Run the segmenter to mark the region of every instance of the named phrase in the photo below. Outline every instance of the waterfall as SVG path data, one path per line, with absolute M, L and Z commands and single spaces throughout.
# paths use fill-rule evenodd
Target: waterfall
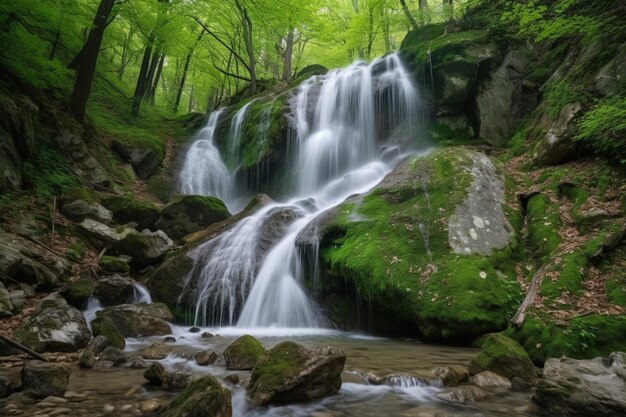
M 325 324 L 323 315 L 314 301 L 309 298 L 303 286 L 306 265 L 295 247 L 296 238 L 303 228 L 323 212 L 339 204 L 351 195 L 365 193 L 377 184 L 402 157 L 400 150 L 415 146 L 419 96 L 397 54 L 391 54 L 370 63 L 357 62 L 344 69 L 332 71 L 324 76 L 316 76 L 302 83 L 291 103 L 294 132 L 290 133 L 287 153 L 293 174 L 293 193 L 288 201 L 263 207 L 228 230 L 195 249 L 191 255 L 194 260 L 194 271 L 186 278 L 184 294 L 191 294 L 196 325 L 236 325 L 242 328 L 275 327 L 319 327 Z M 232 118 L 230 150 L 239 148 L 241 124 L 249 103 Z M 282 213 L 290 213 L 288 223 L 275 223 Z M 279 238 L 272 240 L 266 236 L 269 228 L 271 235 L 280 232 Z M 259 248 L 270 241 L 272 246 L 264 253 Z
M 239 161 L 240 155 L 242 132 L 243 123 L 247 112 L 249 108 L 256 100 L 252 100 L 246 104 L 233 116 L 229 132 L 229 157 L 233 164 L 237 165 Z
M 224 163 L 214 142 L 215 132 L 219 118 L 223 111 L 221 108 L 210 115 L 207 125 L 197 134 L 197 138 L 188 150 L 179 179 L 179 189 L 184 194 L 195 194 L 215 196 L 223 200 L 228 207 L 232 199 L 232 182 L 230 174 Z

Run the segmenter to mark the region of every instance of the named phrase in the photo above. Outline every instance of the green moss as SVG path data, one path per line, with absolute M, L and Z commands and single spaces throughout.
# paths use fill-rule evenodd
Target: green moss
M 626 307 L 626 276 L 621 276 L 617 275 L 607 279 L 605 286 L 606 295 L 608 300 L 614 304 L 624 307 Z
M 97 317 L 92 323 L 92 331 L 94 336 L 101 335 L 107 338 L 111 344 L 113 346 L 119 349 L 125 349 L 125 340 L 121 333 L 110 318 L 106 317 Z
M 99 264 L 102 269 L 108 272 L 114 273 L 118 272 L 119 273 L 130 273 L 130 268 L 129 263 L 117 257 L 107 256 L 102 256 L 99 261 Z
M 66 284 L 63 288 L 60 293 L 67 301 L 71 305 L 77 308 L 82 309 L 85 305 L 88 299 L 92 296 L 93 290 L 93 284 L 91 280 L 86 278 L 81 278 L 76 281 Z
M 153 228 L 160 215 L 160 208 L 154 204 L 138 200 L 130 196 L 113 196 L 103 200 L 102 205 L 112 212 L 116 222 L 122 224 L 132 222 L 137 222 L 139 229 L 149 228 Z
M 91 204 L 98 203 L 100 200 L 99 195 L 93 190 L 89 188 L 83 187 L 72 187 L 64 190 L 64 191 L 60 198 L 60 202 L 68 202 L 76 200 L 82 200 Z
M 66 158 L 62 152 L 51 141 L 44 138 L 36 138 L 37 145 L 34 150 L 32 157 L 23 165 L 23 171 L 26 178 L 25 183 L 31 185 L 36 194 L 42 197 L 47 198 L 61 194 L 65 189 L 78 186 L 79 182 L 72 171 Z
M 482 341 L 481 350 L 478 356 L 471 361 L 469 368 L 470 374 L 474 375 L 484 371 L 491 371 L 504 376 L 508 378 L 519 377 L 529 382 L 533 382 L 536 378 L 534 367 L 531 360 L 523 347 L 514 340 L 500 333 L 494 333 L 486 336 Z
M 249 335 L 243 335 L 237 339 L 225 349 L 224 354 L 228 369 L 252 369 L 260 356 L 266 352 L 262 344 L 255 338 Z
M 562 239 L 558 233 L 561 223 L 558 207 L 544 194 L 535 194 L 527 201 L 528 238 L 531 245 L 536 251 L 541 258 L 551 255 L 561 243 Z
M 589 259 L 588 254 L 582 249 L 579 248 L 569 253 L 563 254 L 559 257 L 559 262 L 554 264 L 549 268 L 559 272 L 554 279 L 545 278 L 542 283 L 540 290 L 541 296 L 546 298 L 546 302 L 550 302 L 561 295 L 565 292 L 575 294 L 580 293 L 583 288 L 582 283 Z
M 180 392 L 167 408 L 163 417 L 206 417 L 207 415 L 214 416 L 230 416 L 232 412 L 231 399 L 230 392 L 226 389 L 212 376 L 205 376 L 190 383 L 184 390 Z
M 82 260 L 83 259 L 85 254 L 85 250 L 80 244 L 76 243 L 72 243 L 65 252 L 65 256 L 70 260 L 77 262 Z
M 249 390 L 253 390 L 257 387 L 272 387 L 280 385 L 286 380 L 298 373 L 302 363 L 306 358 L 305 350 L 295 342 L 285 341 L 277 345 L 260 358 L 252 373 L 249 385 Z

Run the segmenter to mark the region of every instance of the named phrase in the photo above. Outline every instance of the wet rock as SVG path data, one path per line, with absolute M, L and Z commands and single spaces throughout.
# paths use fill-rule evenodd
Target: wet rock
M 135 357 L 130 359 L 130 368 L 135 369 L 145 369 L 149 367 L 148 363 L 141 358 Z
M 293 342 L 282 342 L 260 357 L 252 373 L 250 382 L 246 388 L 247 398 L 253 405 L 260 406 L 272 403 L 289 403 L 314 400 L 338 393 L 341 386 L 341 375 L 345 362 L 345 354 L 332 347 L 326 347 L 310 350 Z
M 227 219 L 230 215 L 226 207 L 222 201 L 215 197 L 210 196 L 188 195 L 178 195 L 173 197 L 167 205 L 161 210 L 161 216 L 157 222 L 156 227 L 162 230 L 174 239 L 179 239 L 189 234 L 205 228 L 217 222 Z
M 479 387 L 475 386 L 460 386 L 458 387 L 450 388 L 440 392 L 436 394 L 436 397 L 442 400 L 455 403 L 467 403 L 479 401 L 486 399 L 489 395 L 486 391 Z
M 39 302 L 32 316 L 23 320 L 12 336 L 15 340 L 24 344 L 37 352 L 52 351 L 59 351 L 70 352 L 75 351 L 86 346 L 91 338 L 91 333 L 81 312 L 68 304 L 58 293 L 53 293 Z
M 201 328 L 195 326 L 190 328 L 189 327 L 188 332 L 193 333 L 199 333 L 201 330 Z
M 99 261 L 99 265 L 101 269 L 105 272 L 110 273 L 116 273 L 127 274 L 130 272 L 130 268 L 129 261 L 125 259 L 120 257 L 106 256 L 102 256 Z
M 257 259 L 263 259 L 264 257 L 284 235 L 285 232 L 291 223 L 301 216 L 301 212 L 293 207 L 279 207 L 268 212 L 258 233 Z
M 626 44 L 622 44 L 619 49 L 617 54 L 604 66 L 600 70 L 594 78 L 594 86 L 596 91 L 605 96 L 610 96 L 626 91 Z
M 93 353 L 97 355 L 104 351 L 107 347 L 111 345 L 111 343 L 108 338 L 102 335 L 97 335 L 88 343 L 87 349 L 91 350 Z
M 113 143 L 113 147 L 125 161 L 129 162 L 132 166 L 135 172 L 140 179 L 145 180 L 149 178 L 160 166 L 163 158 L 148 146 L 137 143 L 128 144 L 115 140 Z
M 44 362 L 34 361 L 28 361 L 25 365 L 22 371 L 22 380 L 24 392 L 34 398 L 44 398 L 50 396 L 56 396 L 61 397 L 63 396 L 69 381 L 70 371 L 70 365 L 63 363 Z
M 616 352 L 605 358 L 600 357 L 588 360 L 578 360 L 566 358 L 550 358 L 544 363 L 543 376 L 539 381 L 533 400 L 548 411 L 552 416 L 609 417 L 626 415 L 626 353 Z
M 13 393 L 21 390 L 22 386 L 22 377 L 21 379 L 22 367 L 11 367 L 9 368 L 0 368 L 0 398 L 4 398 L 7 397 Z
M 177 370 L 172 372 L 166 373 L 162 383 L 162 388 L 166 390 L 172 390 L 172 391 L 184 389 L 189 383 L 191 379 L 191 375 L 189 370 Z
M 573 158 L 579 146 L 573 139 L 578 132 L 577 120 L 583 113 L 580 103 L 571 103 L 564 106 L 556 120 L 550 126 L 547 133 L 537 144 L 533 152 L 532 161 L 534 165 L 541 166 L 547 166 L 559 164 L 567 161 Z
M 106 308 L 96 313 L 96 318 L 92 323 L 92 328 L 98 326 L 109 320 L 123 337 L 139 337 L 163 335 L 172 333 L 168 321 L 173 321 L 173 315 L 165 305 L 160 303 L 154 303 L 150 304 L 142 303 L 136 304 L 125 304 Z M 109 335 L 103 334 L 106 336 L 110 339 Z
M 469 372 L 467 367 L 460 365 L 450 365 L 447 366 L 435 368 L 432 372 L 433 377 L 441 380 L 444 386 L 448 387 L 460 385 L 469 382 Z
M 211 338 L 215 337 L 212 333 L 208 332 L 204 332 L 201 334 L 201 338 Z
M 536 372 L 532 362 L 523 348 L 516 341 L 498 333 L 493 333 L 486 336 L 482 343 L 481 350 L 478 356 L 471 361 L 469 369 L 470 374 L 475 375 L 484 371 L 491 371 L 508 378 L 512 378 L 516 376 L 528 382 L 532 382 L 536 380 Z
M 96 282 L 94 289 L 94 294 L 101 302 L 104 306 L 112 306 L 126 303 L 132 300 L 135 293 L 135 283 L 132 279 L 115 274 L 117 275 L 102 278 Z
M 528 391 L 532 388 L 532 384 L 529 383 L 518 377 L 513 377 L 511 380 L 512 390 L 517 391 L 522 391 L 520 392 Z
M 109 346 L 100 354 L 98 358 L 99 360 L 110 361 L 117 365 L 127 362 L 127 356 L 119 349 L 113 346 Z
M 161 385 L 167 373 L 163 365 L 158 362 L 154 362 L 147 368 L 143 375 L 146 380 L 155 385 Z
M 87 303 L 89 299 L 93 294 L 93 284 L 91 279 L 81 278 L 77 280 L 66 284 L 61 288 L 60 293 L 70 305 L 79 309 L 83 309 Z
M 225 381 L 234 385 L 238 384 L 240 382 L 240 378 L 238 374 L 231 374 L 224 377 L 224 381 Z
M 93 351 L 87 348 L 81 354 L 79 358 L 79 367 L 85 369 L 92 369 L 95 365 L 96 361 L 96 357 Z
M 188 385 L 172 402 L 167 408 L 162 416 L 166 417 L 232 417 L 231 395 L 229 390 L 224 387 L 212 376 L 206 376 L 195 381 Z
M 139 409 L 141 413 L 145 414 L 149 414 L 153 413 L 157 411 L 162 407 L 162 403 L 159 400 L 155 399 L 149 399 L 143 401 L 139 403 Z
M 472 377 L 472 383 L 482 388 L 501 388 L 508 389 L 512 387 L 511 381 L 493 372 L 488 371 L 484 371 L 479 373 Z
M 226 365 L 227 369 L 238 370 L 251 370 L 257 362 L 258 358 L 266 352 L 262 344 L 255 338 L 249 335 L 243 335 L 236 340 L 224 350 L 223 354 L 226 361 Z
M 163 341 L 166 343 L 174 343 L 176 342 L 176 338 L 173 336 L 166 336 Z
M 93 368 L 93 369 L 97 370 L 101 370 L 110 369 L 114 367 L 115 367 L 115 363 L 113 361 L 101 360 L 96 360 L 96 362 Z
M 163 359 L 169 355 L 173 351 L 173 347 L 162 342 L 155 342 L 148 347 L 143 350 L 141 354 L 144 359 L 156 359 L 158 360 Z
M 218 355 L 216 352 L 212 351 L 202 351 L 195 355 L 195 359 L 197 364 L 203 366 L 209 365 L 213 363 L 218 359 Z
M 116 326 L 112 319 L 109 317 L 102 317 L 99 319 L 93 320 L 91 324 L 93 334 L 99 337 L 102 336 L 107 340 L 109 344 L 120 349 L 124 349 L 126 344 L 124 337 Z
M 103 200 L 101 204 L 113 213 L 113 217 L 116 223 L 121 224 L 133 223 L 137 224 L 137 229 L 142 230 L 147 229 L 156 230 L 155 224 L 158 220 L 160 216 L 160 209 L 155 204 L 137 200 L 129 196 L 113 196 Z

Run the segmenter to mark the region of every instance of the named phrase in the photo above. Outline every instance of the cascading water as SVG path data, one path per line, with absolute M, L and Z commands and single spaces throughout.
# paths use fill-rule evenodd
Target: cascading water
M 191 294 L 196 325 L 235 325 L 244 328 L 273 327 L 317 327 L 325 325 L 323 316 L 301 286 L 306 272 L 295 244 L 298 234 L 322 212 L 339 204 L 351 195 L 367 192 L 381 180 L 400 159 L 400 152 L 389 154 L 389 142 L 404 147 L 415 140 L 418 111 L 417 93 L 396 53 L 368 63 L 358 62 L 345 69 L 333 71 L 324 76 L 314 77 L 303 83 L 292 103 L 295 135 L 291 135 L 288 152 L 295 160 L 293 198 L 284 203 L 271 204 L 260 209 L 225 232 L 200 246 L 191 255 L 195 262 L 194 271 L 187 277 L 184 294 Z M 292 213 L 291 223 L 285 226 L 281 238 L 274 241 L 267 254 L 259 253 L 259 245 L 264 239 L 264 228 L 273 222 L 277 213 Z M 234 117 L 245 114 L 246 105 Z
M 240 151 L 242 135 L 242 130 L 244 119 L 250 106 L 254 103 L 255 100 L 252 100 L 246 104 L 236 113 L 232 119 L 229 134 L 229 158 L 233 161 L 237 161 Z

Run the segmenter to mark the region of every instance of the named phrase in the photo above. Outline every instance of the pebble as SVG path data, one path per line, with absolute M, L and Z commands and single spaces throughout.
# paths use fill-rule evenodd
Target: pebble
M 18 409 L 8 409 L 10 410 L 6 410 L 6 414 L 10 416 L 14 416 L 23 414 L 23 411 Z
M 158 410 L 161 406 L 161 402 L 155 399 L 149 399 L 142 401 L 139 405 L 139 409 L 142 413 L 147 414 L 152 413 Z
M 133 408 L 133 406 L 129 404 L 127 404 L 120 407 L 120 411 L 127 411 Z
M 80 393 L 72 391 L 66 391 L 64 395 L 65 398 L 86 398 L 88 394 L 84 393 Z
M 43 401 L 59 404 L 68 402 L 67 401 L 67 399 L 59 397 L 53 396 L 47 396 Z
M 115 407 L 114 406 L 110 404 L 105 404 L 103 408 L 103 411 L 109 413 L 109 412 L 113 412 L 115 409 Z
M 59 416 L 63 414 L 71 413 L 72 410 L 68 408 L 57 408 L 57 409 L 49 413 L 50 417 Z

